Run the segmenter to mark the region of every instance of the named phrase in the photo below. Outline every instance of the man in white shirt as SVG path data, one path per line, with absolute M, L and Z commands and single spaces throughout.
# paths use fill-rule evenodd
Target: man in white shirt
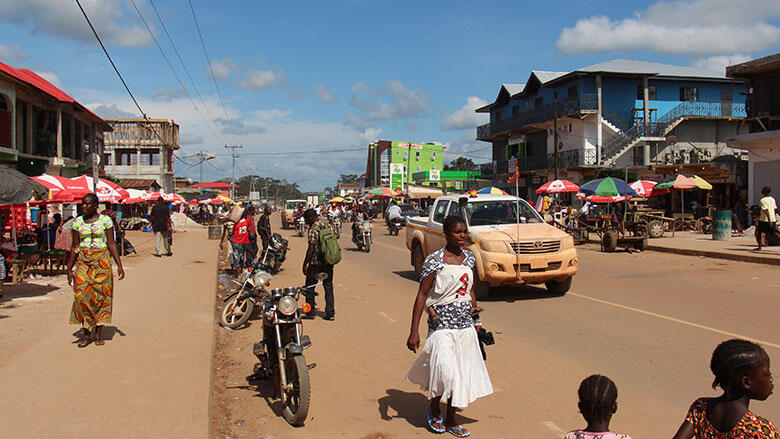
M 776 215 L 777 205 L 775 199 L 769 195 L 771 191 L 771 187 L 765 186 L 761 192 L 763 196 L 760 201 L 760 211 L 756 228 L 756 238 L 758 246 L 757 250 L 761 250 L 763 239 L 762 235 L 766 234 L 768 243 L 770 233 L 780 238 L 777 233 L 776 226 Z
M 391 205 L 386 209 L 386 217 L 388 221 L 396 218 L 400 218 L 402 217 L 401 212 L 401 208 L 397 204 L 395 200 L 393 200 Z

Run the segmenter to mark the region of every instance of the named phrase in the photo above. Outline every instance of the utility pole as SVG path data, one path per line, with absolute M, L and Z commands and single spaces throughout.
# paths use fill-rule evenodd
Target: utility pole
M 210 160 L 215 158 L 216 156 L 212 154 L 206 154 L 201 151 L 196 154 L 197 159 L 198 158 L 200 170 L 199 189 L 199 193 L 202 194 L 203 184 L 203 162 Z
M 553 93 L 553 124 L 554 156 L 554 179 L 557 180 L 559 179 L 559 167 L 558 144 L 558 140 L 557 117 L 558 119 L 557 110 L 557 93 Z
M 225 148 L 231 150 L 232 162 L 232 172 L 231 189 L 230 194 L 231 192 L 231 199 L 235 197 L 235 193 L 234 188 L 236 179 L 235 176 L 235 161 L 239 156 L 235 149 L 242 149 L 242 145 L 225 145 Z

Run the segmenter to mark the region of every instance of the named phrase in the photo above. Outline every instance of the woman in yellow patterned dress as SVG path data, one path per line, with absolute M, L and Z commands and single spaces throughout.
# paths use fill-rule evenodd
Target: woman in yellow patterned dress
M 103 345 L 102 331 L 104 323 L 111 323 L 113 292 L 113 276 L 111 258 L 116 262 L 118 279 L 124 279 L 124 272 L 114 239 L 113 223 L 110 217 L 98 214 L 98 197 L 91 193 L 84 196 L 82 202 L 83 215 L 73 221 L 73 236 L 71 252 L 69 256 L 67 273 L 69 282 L 74 288 L 74 300 L 70 316 L 70 323 L 82 325 L 83 331 L 77 347 L 86 347 L 93 339 L 96 345 Z M 91 338 L 91 330 L 94 326 L 94 336 Z

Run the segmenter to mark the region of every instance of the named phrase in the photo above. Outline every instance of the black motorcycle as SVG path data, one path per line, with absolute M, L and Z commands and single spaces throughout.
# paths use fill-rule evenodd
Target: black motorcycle
M 250 382 L 266 379 L 274 379 L 274 397 L 281 398 L 283 416 L 288 423 L 295 426 L 303 425 L 308 414 L 311 391 L 307 365 L 302 351 L 311 346 L 310 337 L 302 334 L 301 312 L 311 312 L 309 303 L 305 303 L 299 308 L 299 299 L 304 291 L 317 285 L 302 287 L 275 288 L 270 293 L 266 291 L 263 300 L 263 340 L 254 344 L 253 352 L 260 362 L 255 365 L 254 373 L 245 379 Z M 328 274 L 322 273 L 317 276 L 318 282 L 326 278 Z
M 401 218 L 395 218 L 387 220 L 388 230 L 390 235 L 398 235 L 401 229 L 404 225 L 404 220 Z
M 281 270 L 281 265 L 286 259 L 286 255 L 289 248 L 289 242 L 276 232 L 271 237 L 268 246 L 264 251 L 260 259 L 261 263 L 268 266 L 273 274 L 277 274 Z

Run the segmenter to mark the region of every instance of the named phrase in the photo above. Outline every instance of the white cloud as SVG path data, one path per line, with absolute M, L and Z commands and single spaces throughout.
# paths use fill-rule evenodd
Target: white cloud
M 328 104 L 332 104 L 337 102 L 331 91 L 326 85 L 322 84 L 318 84 L 314 86 L 314 91 L 317 101 L 321 103 Z
M 358 110 L 358 114 L 348 113 L 345 117 L 345 123 L 361 130 L 371 126 L 380 121 L 384 121 L 416 118 L 433 113 L 430 107 L 431 96 L 419 89 L 410 90 L 399 80 L 389 80 L 384 83 L 383 87 L 376 89 L 371 89 L 362 81 L 355 84 L 352 89 L 352 97 L 349 104 Z
M 103 118 L 107 119 L 111 119 L 132 118 L 136 117 L 136 114 L 123 110 L 118 107 L 116 103 L 114 103 L 109 105 L 105 104 L 101 104 L 85 105 L 98 115 Z
M 6 61 L 15 61 L 24 60 L 27 56 L 19 45 L 15 43 L 11 43 L 10 45 L 6 45 L 0 44 L 0 60 Z
M 217 80 L 227 80 L 231 75 L 239 70 L 238 65 L 229 58 L 224 58 L 226 59 L 212 61 L 210 65 L 212 71 Z M 207 65 L 207 73 L 209 76 L 211 72 L 210 72 Z
M 215 121 L 221 128 L 221 134 L 234 134 L 237 136 L 251 134 L 261 134 L 267 132 L 266 128 L 256 125 L 251 125 L 237 119 L 216 118 Z
M 365 128 L 360 134 L 360 140 L 361 144 L 368 144 L 376 141 L 380 139 L 380 134 L 381 136 L 382 129 L 378 128 Z
M 467 103 L 457 111 L 444 117 L 441 121 L 441 130 L 449 130 L 472 129 L 489 121 L 489 114 L 483 113 L 476 113 L 475 110 L 483 106 L 488 105 L 486 101 L 476 96 L 472 96 L 467 98 Z
M 244 80 L 237 84 L 238 87 L 244 88 L 256 91 L 262 91 L 272 87 L 282 81 L 284 76 L 284 72 L 280 70 L 266 70 L 250 68 Z
M 34 70 L 34 73 L 41 77 L 55 86 L 59 88 L 62 88 L 61 82 L 58 77 L 53 71 L 48 70 L 44 70 Z
M 185 90 L 180 87 L 175 89 L 171 88 L 159 88 L 152 93 L 151 97 L 155 99 L 171 102 L 174 99 L 186 96 Z
M 614 19 L 601 15 L 578 20 L 575 26 L 563 29 L 557 43 L 557 49 L 564 53 L 590 53 L 616 51 L 620 52 L 649 51 L 667 54 L 679 54 L 701 57 L 760 51 L 777 47 L 780 43 L 780 28 L 768 21 L 780 17 L 780 3 L 776 0 L 745 0 L 737 2 L 730 0 L 698 0 L 686 1 L 657 2 L 645 10 L 636 12 L 632 18 Z
M 731 55 L 715 56 L 704 58 L 699 58 L 693 62 L 693 66 L 709 72 L 717 73 L 721 75 L 725 75 L 725 70 L 726 66 L 742 63 L 753 59 L 750 56 L 742 54 L 735 54 Z
M 15 24 L 24 29 L 28 29 L 33 33 L 44 33 L 60 38 L 92 43 L 96 43 L 95 38 L 75 2 L 59 0 L 5 0 L 0 3 L 0 20 Z M 100 36 L 105 43 L 127 47 L 146 47 L 153 43 L 146 29 L 137 24 L 133 14 L 118 0 L 82 0 L 83 7 Z

